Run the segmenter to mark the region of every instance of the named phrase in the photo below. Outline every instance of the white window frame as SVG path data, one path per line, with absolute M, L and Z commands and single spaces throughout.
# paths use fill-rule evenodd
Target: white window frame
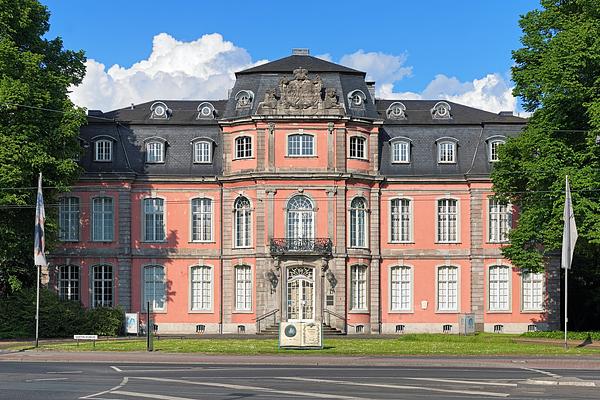
M 253 141 L 252 136 L 246 135 L 242 135 L 234 138 L 234 159 L 249 159 L 253 158 Z
M 212 142 L 205 140 L 199 140 L 194 142 L 193 146 L 194 152 L 194 163 L 199 164 L 212 164 Z
M 72 196 L 68 197 L 61 197 L 59 200 L 59 240 L 65 242 L 75 242 L 79 241 L 80 233 L 80 201 L 79 197 Z
M 390 285 L 389 290 L 389 302 L 390 312 L 413 312 L 413 292 L 414 288 L 413 275 L 413 269 L 411 266 L 403 265 L 395 265 L 390 267 L 389 272 L 390 273 L 389 278 Z
M 521 296 L 521 307 L 523 312 L 540 312 L 544 311 L 545 295 L 545 276 L 544 272 L 531 273 L 523 270 L 521 278 L 522 295 Z M 540 299 L 539 303 L 535 301 L 536 297 Z M 535 293 L 535 289 L 540 292 Z M 531 294 L 526 293 L 530 290 Z M 536 302 L 539 306 L 535 306 Z
M 397 164 L 409 164 L 411 161 L 411 143 L 406 140 L 395 140 L 391 142 L 391 147 L 392 163 Z
M 489 141 L 488 149 L 489 151 L 489 162 L 495 162 L 499 161 L 498 151 L 498 147 L 504 144 L 505 144 L 505 140 L 499 139 L 494 139 Z
M 115 280 L 114 267 L 109 264 L 98 264 L 91 267 L 91 308 L 102 307 L 113 307 L 115 303 L 115 299 L 114 280 Z M 99 268 L 100 270 L 101 277 L 97 280 L 96 275 Z M 110 272 L 110 278 L 106 279 L 107 272 Z M 101 292 L 97 293 L 98 285 L 100 285 L 99 291 Z M 98 298 L 97 294 L 101 294 Z
M 491 312 L 508 312 L 511 308 L 511 267 L 504 265 L 491 265 L 488 269 L 488 310 Z
M 80 266 L 70 264 L 68 265 L 59 265 L 57 269 L 57 285 L 58 295 L 61 300 L 65 300 L 80 301 Z
M 389 231 L 389 243 L 412 243 L 413 239 L 413 199 L 402 197 L 390 199 L 389 206 L 389 214 L 390 218 Z M 397 201 L 398 206 L 394 206 Z
M 369 279 L 368 266 L 360 264 L 350 266 L 350 300 L 351 298 L 350 307 L 351 311 L 360 312 L 364 312 L 368 311 L 368 295 Z
M 435 212 L 436 214 L 436 243 L 460 243 L 460 200 L 453 198 L 442 198 L 437 200 L 435 204 L 436 208 Z M 455 212 L 452 212 L 450 201 L 455 203 Z M 443 210 L 439 210 L 441 206 Z
M 166 199 L 159 197 L 147 197 L 142 199 L 142 205 L 141 209 L 142 215 L 142 234 L 143 242 L 166 242 Z M 151 237 L 147 236 L 147 229 L 149 223 L 154 224 L 153 232 Z M 152 205 L 155 209 L 147 213 L 147 202 L 152 202 Z M 157 221 L 159 224 L 158 217 L 159 215 L 162 222 L 162 229 L 158 229 Z M 162 211 L 156 211 L 157 207 L 162 207 Z M 148 221 L 150 216 L 154 216 L 152 221 Z M 156 204 L 158 200 L 161 204 Z
M 213 199 L 205 197 L 197 197 L 190 200 L 191 230 L 191 242 L 213 242 L 213 228 L 214 224 L 213 211 Z
M 287 135 L 287 141 L 286 143 L 287 149 L 286 153 L 288 157 L 314 157 L 316 154 L 316 136 L 302 132 L 295 132 Z M 293 143 L 297 137 L 298 140 L 297 143 Z
M 235 277 L 235 311 L 249 312 L 252 311 L 253 297 L 253 274 L 252 267 L 248 265 L 238 265 L 234 267 Z
M 436 312 L 440 312 L 455 313 L 459 312 L 460 306 L 460 274 L 459 267 L 452 265 L 444 265 L 436 267 Z M 451 271 L 455 271 L 452 274 Z
M 512 208 L 511 204 L 501 202 L 498 200 L 491 197 L 488 200 L 488 217 L 487 221 L 488 227 L 488 243 L 507 243 L 509 240 L 508 235 L 512 227 Z
M 247 197 L 241 196 L 234 201 L 233 216 L 233 248 L 252 248 L 252 205 L 250 201 Z M 247 202 L 247 207 L 241 207 L 239 206 L 243 201 Z
M 100 139 L 95 141 L 94 146 L 94 162 L 112 162 L 113 145 L 113 141 L 109 139 Z
M 349 137 L 349 151 L 348 158 L 355 159 L 364 160 L 368 159 L 367 154 L 367 142 L 368 144 L 367 138 L 359 135 L 354 135 Z
M 155 164 L 164 163 L 165 151 L 165 144 L 163 141 L 154 140 L 145 142 L 146 160 L 146 164 Z
M 369 244 L 369 212 L 366 199 L 361 196 L 352 199 L 350 203 L 349 215 L 349 247 L 354 248 L 368 248 Z M 355 207 L 355 202 L 362 202 L 363 207 Z
M 151 303 L 151 312 L 162 312 L 166 311 L 167 305 L 167 300 L 166 269 L 164 266 L 155 264 L 150 264 L 142 267 L 142 280 L 141 278 L 142 286 L 142 310 L 147 311 L 147 304 L 149 300 Z M 149 278 L 148 271 L 150 270 L 161 270 L 163 274 L 154 272 Z M 150 284 L 152 293 L 150 293 L 149 284 Z M 162 302 L 162 306 L 158 305 Z M 162 274 L 162 280 L 160 277 Z
M 99 242 L 112 242 L 114 239 L 114 201 L 112 197 L 106 196 L 94 197 L 92 200 L 92 219 L 91 240 Z
M 455 141 L 443 140 L 444 141 L 439 141 L 437 145 L 438 149 L 438 163 L 443 164 L 452 164 L 456 163 L 456 153 L 457 145 Z
M 213 311 L 214 281 L 214 268 L 209 265 L 194 265 L 189 268 L 190 296 L 190 301 L 189 303 L 191 312 L 207 312 L 209 313 Z M 194 275 L 196 270 L 202 271 L 198 275 Z M 197 280 L 194 278 L 201 278 Z

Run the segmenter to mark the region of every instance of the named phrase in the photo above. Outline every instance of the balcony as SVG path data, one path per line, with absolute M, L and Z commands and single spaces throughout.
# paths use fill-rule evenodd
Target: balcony
M 270 242 L 270 251 L 272 256 L 293 255 L 307 255 L 328 256 L 332 256 L 332 243 L 330 238 L 320 238 L 304 239 L 306 238 L 298 239 L 294 238 L 290 239 L 284 238 L 273 238 Z

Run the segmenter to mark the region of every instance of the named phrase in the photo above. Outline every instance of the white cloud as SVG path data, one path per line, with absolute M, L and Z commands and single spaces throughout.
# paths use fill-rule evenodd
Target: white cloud
M 182 42 L 165 33 L 154 36 L 152 51 L 148 59 L 139 61 L 128 68 L 114 65 L 107 69 L 105 65 L 92 59 L 86 61 L 87 73 L 81 85 L 72 89 L 71 98 L 77 105 L 93 109 L 110 110 L 155 99 L 211 99 L 226 98 L 227 90 L 233 86 L 235 72 L 265 62 L 261 61 L 254 63 L 246 50 L 235 46 L 232 42 L 225 41 L 220 34 L 207 34 L 194 41 Z
M 367 72 L 367 80 L 372 80 L 383 83 L 392 83 L 398 81 L 407 76 L 410 76 L 412 72 L 412 67 L 408 66 L 404 66 L 407 58 L 406 54 L 398 55 L 392 55 L 379 52 L 370 52 L 366 53 L 362 50 L 359 50 L 352 54 L 342 56 L 340 60 L 340 64 L 362 71 Z

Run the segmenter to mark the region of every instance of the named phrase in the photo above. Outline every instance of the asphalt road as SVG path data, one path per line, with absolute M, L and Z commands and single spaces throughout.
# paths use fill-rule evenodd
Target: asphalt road
M 105 400 L 160 399 L 164 400 L 235 399 L 415 399 L 423 398 L 440 399 L 490 399 L 499 398 L 522 399 L 600 399 L 600 387 L 551 385 L 546 383 L 558 380 L 568 381 L 574 377 L 586 380 L 582 382 L 600 381 L 600 370 L 566 369 L 541 369 L 516 366 L 512 368 L 441 366 L 360 366 L 361 358 L 350 359 L 347 366 L 239 365 L 128 363 L 33 362 L 13 361 L 0 362 L 0 399 L 20 400 L 39 399 L 88 399 Z

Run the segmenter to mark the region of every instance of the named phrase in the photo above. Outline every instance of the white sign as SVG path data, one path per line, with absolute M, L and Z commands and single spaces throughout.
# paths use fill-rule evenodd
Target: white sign
M 126 313 L 125 315 L 126 327 L 126 333 L 129 334 L 138 334 L 139 322 L 139 314 L 137 313 Z
M 73 339 L 74 338 L 76 340 L 96 340 L 98 339 L 98 335 L 74 335 Z
M 283 322 L 280 324 L 279 337 L 279 346 L 282 348 L 322 348 L 322 334 L 321 323 L 316 321 L 308 321 L 304 322 Z

